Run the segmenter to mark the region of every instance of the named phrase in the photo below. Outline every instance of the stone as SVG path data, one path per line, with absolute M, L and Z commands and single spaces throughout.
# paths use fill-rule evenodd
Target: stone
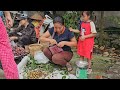
M 95 48 L 98 48 L 100 46 L 98 45 L 94 45 Z
M 103 55 L 104 56 L 109 56 L 109 53 L 108 52 L 104 52 Z
M 114 51 L 115 49 L 116 48 L 112 48 L 110 49 Z
M 103 50 L 106 48 L 103 46 L 102 46 L 98 49 Z
M 120 65 L 120 62 L 116 62 L 116 64 Z

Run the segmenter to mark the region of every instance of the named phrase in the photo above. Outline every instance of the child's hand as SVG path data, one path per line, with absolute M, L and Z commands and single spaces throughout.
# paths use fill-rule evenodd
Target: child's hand
M 85 39 L 85 36 L 81 36 L 80 39 L 82 41 L 86 40 Z
M 72 31 L 73 31 L 72 27 L 70 27 L 69 30 Z

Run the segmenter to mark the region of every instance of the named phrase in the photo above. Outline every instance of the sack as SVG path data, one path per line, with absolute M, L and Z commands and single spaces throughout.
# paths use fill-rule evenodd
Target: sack
M 63 51 L 64 50 L 56 45 L 52 45 L 54 46 L 49 46 L 49 49 L 53 55 L 59 53 Z
M 48 63 L 49 61 L 49 60 L 44 54 L 42 51 L 37 51 L 39 52 L 35 52 L 34 59 L 37 60 L 38 63 Z

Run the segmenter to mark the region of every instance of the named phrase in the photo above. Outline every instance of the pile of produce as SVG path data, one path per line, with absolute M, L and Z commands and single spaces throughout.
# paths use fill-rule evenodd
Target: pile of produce
M 24 48 L 20 47 L 19 47 L 15 46 L 17 47 L 12 47 L 12 51 L 13 51 L 15 57 L 18 57 L 26 55 L 28 53 L 26 53 Z
M 34 58 L 30 56 L 30 61 L 29 59 L 27 63 L 24 67 L 23 72 L 23 78 L 26 79 L 68 79 L 69 78 L 68 74 L 69 74 L 66 68 L 67 67 L 62 67 L 54 64 L 50 62 L 46 63 L 38 63 Z

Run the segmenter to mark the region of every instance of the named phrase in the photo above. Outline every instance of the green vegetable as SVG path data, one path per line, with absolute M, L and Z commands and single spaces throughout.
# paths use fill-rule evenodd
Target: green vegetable
M 66 76 L 62 76 L 62 79 L 66 79 Z

